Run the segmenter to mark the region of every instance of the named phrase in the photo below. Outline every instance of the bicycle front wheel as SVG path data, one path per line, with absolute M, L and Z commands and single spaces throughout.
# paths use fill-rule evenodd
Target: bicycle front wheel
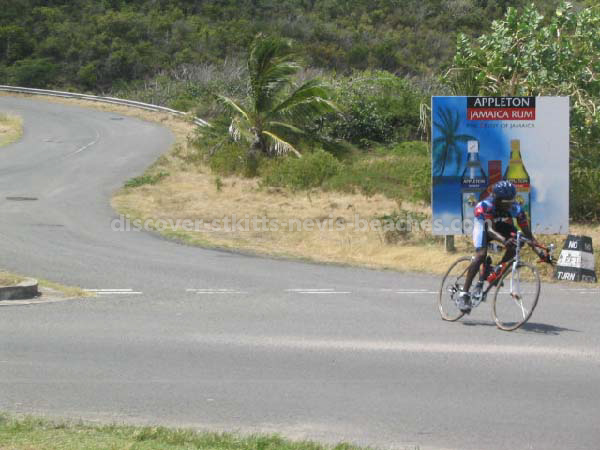
M 448 321 L 455 321 L 461 318 L 465 313 L 460 311 L 458 307 L 458 294 L 463 287 L 468 268 L 471 264 L 472 258 L 468 257 L 462 257 L 452 264 L 443 278 L 440 289 L 438 301 L 438 306 L 442 319 Z
M 540 291 L 540 278 L 536 268 L 529 264 L 521 262 L 517 266 L 506 271 L 500 280 L 497 286 L 494 297 L 492 310 L 494 320 L 498 328 L 507 331 L 511 331 L 515 330 L 524 324 L 531 316 L 537 304 Z

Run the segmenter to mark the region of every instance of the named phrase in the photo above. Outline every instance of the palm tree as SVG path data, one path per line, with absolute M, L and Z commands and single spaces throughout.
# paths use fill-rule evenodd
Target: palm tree
M 440 122 L 434 120 L 434 126 L 440 130 L 442 136 L 435 138 L 433 142 L 434 160 L 435 164 L 433 173 L 437 176 L 443 176 L 446 168 L 447 161 L 455 160 L 456 164 L 456 175 L 459 175 L 460 168 L 462 163 L 462 153 L 458 143 L 465 142 L 476 139 L 473 136 L 464 134 L 457 134 L 460 124 L 459 113 L 453 114 L 453 111 L 447 108 L 441 108 L 438 114 Z
M 250 143 L 248 157 L 255 160 L 260 153 L 270 156 L 291 152 L 300 157 L 300 152 L 283 137 L 303 134 L 305 132 L 297 125 L 300 121 L 310 119 L 337 109 L 329 99 L 328 89 L 319 81 L 315 79 L 308 81 L 296 88 L 292 87 L 292 78 L 302 67 L 295 61 L 289 42 L 258 34 L 252 44 L 247 64 L 249 77 L 248 98 L 244 104 L 238 103 L 228 97 L 220 96 L 221 101 L 233 110 L 235 115 L 229 128 L 230 135 L 236 140 L 243 139 Z

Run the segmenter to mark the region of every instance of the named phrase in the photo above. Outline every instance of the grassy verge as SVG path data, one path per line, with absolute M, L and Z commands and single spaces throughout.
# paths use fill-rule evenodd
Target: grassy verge
M 71 298 L 78 297 L 89 297 L 91 294 L 78 287 L 67 286 L 43 279 L 37 279 L 41 289 L 55 293 L 61 297 Z M 7 272 L 0 271 L 0 287 L 7 286 L 13 286 L 25 280 L 25 277 Z
M 0 448 L 19 450 L 39 449 L 54 450 L 108 449 L 165 450 L 194 449 L 227 450 L 323 450 L 327 449 L 344 450 L 358 450 L 360 448 L 346 444 L 340 444 L 334 447 L 310 442 L 295 442 L 284 439 L 276 435 L 252 436 L 244 437 L 232 434 L 206 432 L 158 427 L 140 427 L 109 425 L 105 426 L 51 421 L 43 419 L 31 418 L 19 419 L 0 414 Z
M 82 289 L 78 287 L 67 286 L 47 280 L 43 279 L 38 279 L 39 285 L 42 290 L 49 290 L 60 293 L 60 295 L 70 298 L 75 298 L 92 297 L 93 294 Z
M 17 284 L 24 280 L 24 278 L 8 273 L 4 272 L 0 272 L 0 287 L 8 286 L 12 286 Z
M 0 113 L 0 147 L 7 145 L 16 141 L 22 136 L 23 128 L 22 118 L 13 115 L 4 113 Z

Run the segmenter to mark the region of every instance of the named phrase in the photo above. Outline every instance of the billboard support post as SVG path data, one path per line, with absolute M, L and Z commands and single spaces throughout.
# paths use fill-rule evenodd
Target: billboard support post
M 454 253 L 456 250 L 454 242 L 454 235 L 445 235 L 445 248 L 447 253 Z

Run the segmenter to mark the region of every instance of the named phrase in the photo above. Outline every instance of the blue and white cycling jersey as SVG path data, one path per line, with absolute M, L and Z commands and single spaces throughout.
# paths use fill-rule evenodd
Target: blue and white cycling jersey
M 473 243 L 476 249 L 484 248 L 487 244 L 487 226 L 491 225 L 493 229 L 499 232 L 503 235 L 508 234 L 507 238 L 510 237 L 508 227 L 514 228 L 510 219 L 515 218 L 520 228 L 524 229 L 528 227 L 527 217 L 521 205 L 514 201 L 509 209 L 500 209 L 496 207 L 495 198 L 492 196 L 483 200 L 476 205 L 474 212 L 474 216 Z

